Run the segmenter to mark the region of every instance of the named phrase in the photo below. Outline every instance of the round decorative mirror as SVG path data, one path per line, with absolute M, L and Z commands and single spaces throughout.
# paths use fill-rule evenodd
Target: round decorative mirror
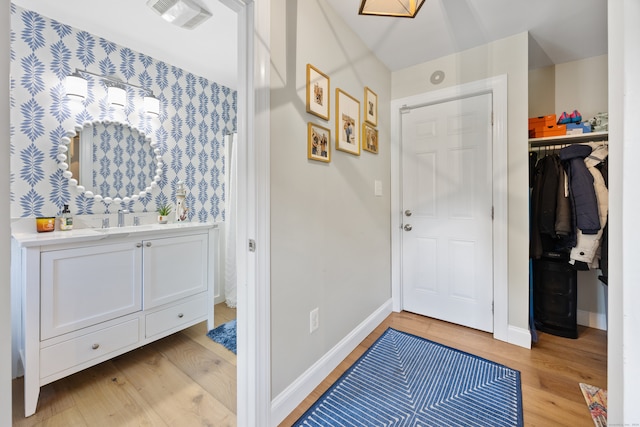
M 101 121 L 87 122 L 67 132 L 60 142 L 57 157 L 59 163 L 58 167 L 63 171 L 63 176 L 67 178 L 70 186 L 75 188 L 87 198 L 92 198 L 97 202 L 101 201 L 106 204 L 115 203 L 126 203 L 143 198 L 156 186 L 161 177 L 163 164 L 160 150 L 150 137 L 140 130 L 126 123 L 105 120 Z

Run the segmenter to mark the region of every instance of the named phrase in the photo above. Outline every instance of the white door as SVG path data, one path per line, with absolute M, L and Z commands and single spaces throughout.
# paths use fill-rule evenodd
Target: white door
M 402 301 L 404 310 L 489 332 L 493 332 L 492 211 L 492 157 L 491 94 L 485 94 L 406 110 L 401 116 L 402 130 L 402 203 L 403 217 L 402 246 Z

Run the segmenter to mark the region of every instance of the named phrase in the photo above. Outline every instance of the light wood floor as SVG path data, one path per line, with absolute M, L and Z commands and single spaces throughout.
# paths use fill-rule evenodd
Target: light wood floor
M 13 406 L 14 426 L 180 426 L 236 426 L 236 356 L 206 337 L 206 325 L 202 323 L 179 333 L 43 387 L 36 414 L 26 419 L 23 415 L 22 380 L 15 380 L 13 386 Z M 390 326 L 506 365 L 521 372 L 525 426 L 593 426 L 578 385 L 582 382 L 606 388 L 606 332 L 581 327 L 577 341 L 540 333 L 539 342 L 531 351 L 495 340 L 489 334 L 408 313 L 393 313 L 344 360 L 339 366 L 280 426 L 289 426 Z M 235 311 L 219 305 L 216 309 L 216 325 L 235 318 Z
M 303 402 L 300 406 L 281 423 L 281 427 L 290 426 L 361 356 L 388 327 L 423 337 L 499 363 L 520 371 L 523 397 L 523 412 L 525 426 L 546 426 L 593 427 L 593 423 L 578 384 L 582 382 L 605 388 L 607 383 L 607 341 L 606 332 L 594 329 L 580 327 L 578 340 L 562 338 L 540 332 L 538 342 L 531 351 L 495 340 L 490 334 L 404 312 L 392 314 L 349 355 Z
M 45 386 L 41 390 L 36 414 L 24 419 L 23 383 L 21 378 L 13 381 L 13 426 L 59 426 L 63 427 L 88 426 L 94 427 L 109 426 L 177 426 L 236 426 L 236 356 L 221 345 L 210 340 L 207 335 L 206 321 L 185 330 Z M 236 318 L 236 311 L 223 303 L 215 306 L 215 326 Z

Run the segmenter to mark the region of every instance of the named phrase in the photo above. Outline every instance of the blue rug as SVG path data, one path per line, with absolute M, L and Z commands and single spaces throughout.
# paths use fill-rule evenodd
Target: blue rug
M 520 372 L 467 353 L 412 335 L 389 328 L 314 404 L 293 426 L 301 426 L 459 426 L 523 426 Z
M 207 333 L 207 336 L 214 341 L 220 343 L 235 354 L 236 354 L 236 320 L 234 319 L 215 328 L 211 330 Z

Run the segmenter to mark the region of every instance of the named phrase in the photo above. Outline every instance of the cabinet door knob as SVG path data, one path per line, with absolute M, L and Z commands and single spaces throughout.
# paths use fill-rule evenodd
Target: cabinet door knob
M 143 246 L 142 243 L 137 243 L 136 246 L 137 248 L 141 248 Z
M 146 247 L 151 247 L 152 245 L 152 243 L 150 242 L 146 242 Z
M 183 313 L 179 313 L 178 316 L 179 318 L 183 318 L 184 316 L 184 314 Z
M 96 343 L 95 342 L 92 346 L 92 349 L 95 350 L 99 348 L 100 346 L 100 344 Z

